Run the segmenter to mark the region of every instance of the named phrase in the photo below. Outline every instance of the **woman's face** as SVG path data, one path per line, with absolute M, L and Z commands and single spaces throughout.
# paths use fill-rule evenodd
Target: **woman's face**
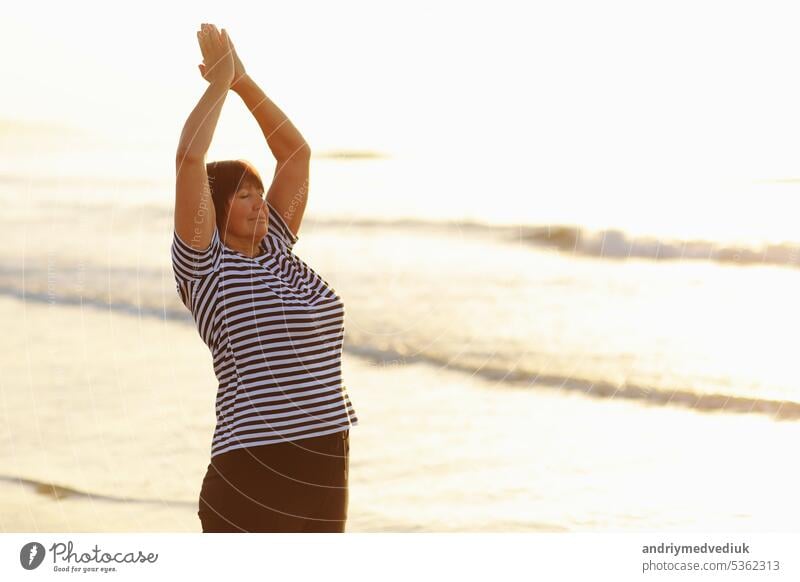
M 260 241 L 266 234 L 269 209 L 264 198 L 264 191 L 254 184 L 248 184 L 243 185 L 231 198 L 228 207 L 226 230 L 227 237 L 238 241 L 245 245 Z

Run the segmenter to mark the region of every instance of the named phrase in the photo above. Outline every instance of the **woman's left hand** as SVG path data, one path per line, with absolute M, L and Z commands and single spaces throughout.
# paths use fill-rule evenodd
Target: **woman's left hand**
M 234 45 L 232 41 L 228 35 L 229 44 L 232 50 L 232 54 L 234 62 L 234 77 L 231 86 L 231 88 L 235 90 L 237 87 L 237 83 L 244 80 L 247 76 L 246 71 L 237 53 Z

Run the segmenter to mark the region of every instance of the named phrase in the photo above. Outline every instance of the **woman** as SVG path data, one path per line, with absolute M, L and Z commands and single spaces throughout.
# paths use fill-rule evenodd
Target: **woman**
M 209 85 L 184 125 L 177 154 L 175 221 L 171 255 L 178 294 L 196 322 L 198 332 L 212 353 L 214 370 L 219 383 L 216 401 L 217 422 L 211 447 L 211 460 L 201 487 L 198 515 L 204 532 L 343 532 L 348 513 L 349 427 L 359 423 L 340 377 L 344 311 L 343 302 L 326 281 L 292 252 L 307 201 L 310 150 L 297 129 L 248 76 L 225 30 L 204 23 L 197 34 L 204 61 L 199 70 Z M 239 160 L 205 163 L 205 158 L 229 88 L 239 95 L 254 115 L 278 164 L 266 198 L 261 178 L 249 163 Z

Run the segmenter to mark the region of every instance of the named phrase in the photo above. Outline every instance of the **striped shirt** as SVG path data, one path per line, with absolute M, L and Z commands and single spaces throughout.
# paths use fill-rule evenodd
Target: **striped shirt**
M 174 232 L 171 255 L 178 296 L 193 316 L 200 336 L 212 352 L 214 372 L 219 383 L 216 399 L 216 426 L 211 447 L 211 457 L 237 449 L 297 440 L 344 431 L 359 423 L 342 381 L 341 364 L 345 312 L 343 302 L 327 282 L 291 251 L 297 239 L 273 205 L 269 204 L 268 231 L 260 243 L 261 254 L 251 258 L 224 245 L 215 224 L 211 244 L 204 252 L 193 249 Z

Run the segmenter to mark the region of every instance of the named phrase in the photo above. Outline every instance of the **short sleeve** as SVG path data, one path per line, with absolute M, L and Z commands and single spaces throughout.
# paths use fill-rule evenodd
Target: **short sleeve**
M 292 250 L 293 246 L 300 238 L 292 232 L 280 214 L 271 203 L 268 202 L 269 210 L 267 236 L 278 245 L 287 250 Z
M 173 230 L 173 241 L 171 250 L 172 264 L 175 277 L 179 285 L 199 280 L 218 269 L 222 253 L 221 243 L 216 225 L 215 223 L 212 238 L 209 247 L 201 251 L 194 249 L 185 242 Z

